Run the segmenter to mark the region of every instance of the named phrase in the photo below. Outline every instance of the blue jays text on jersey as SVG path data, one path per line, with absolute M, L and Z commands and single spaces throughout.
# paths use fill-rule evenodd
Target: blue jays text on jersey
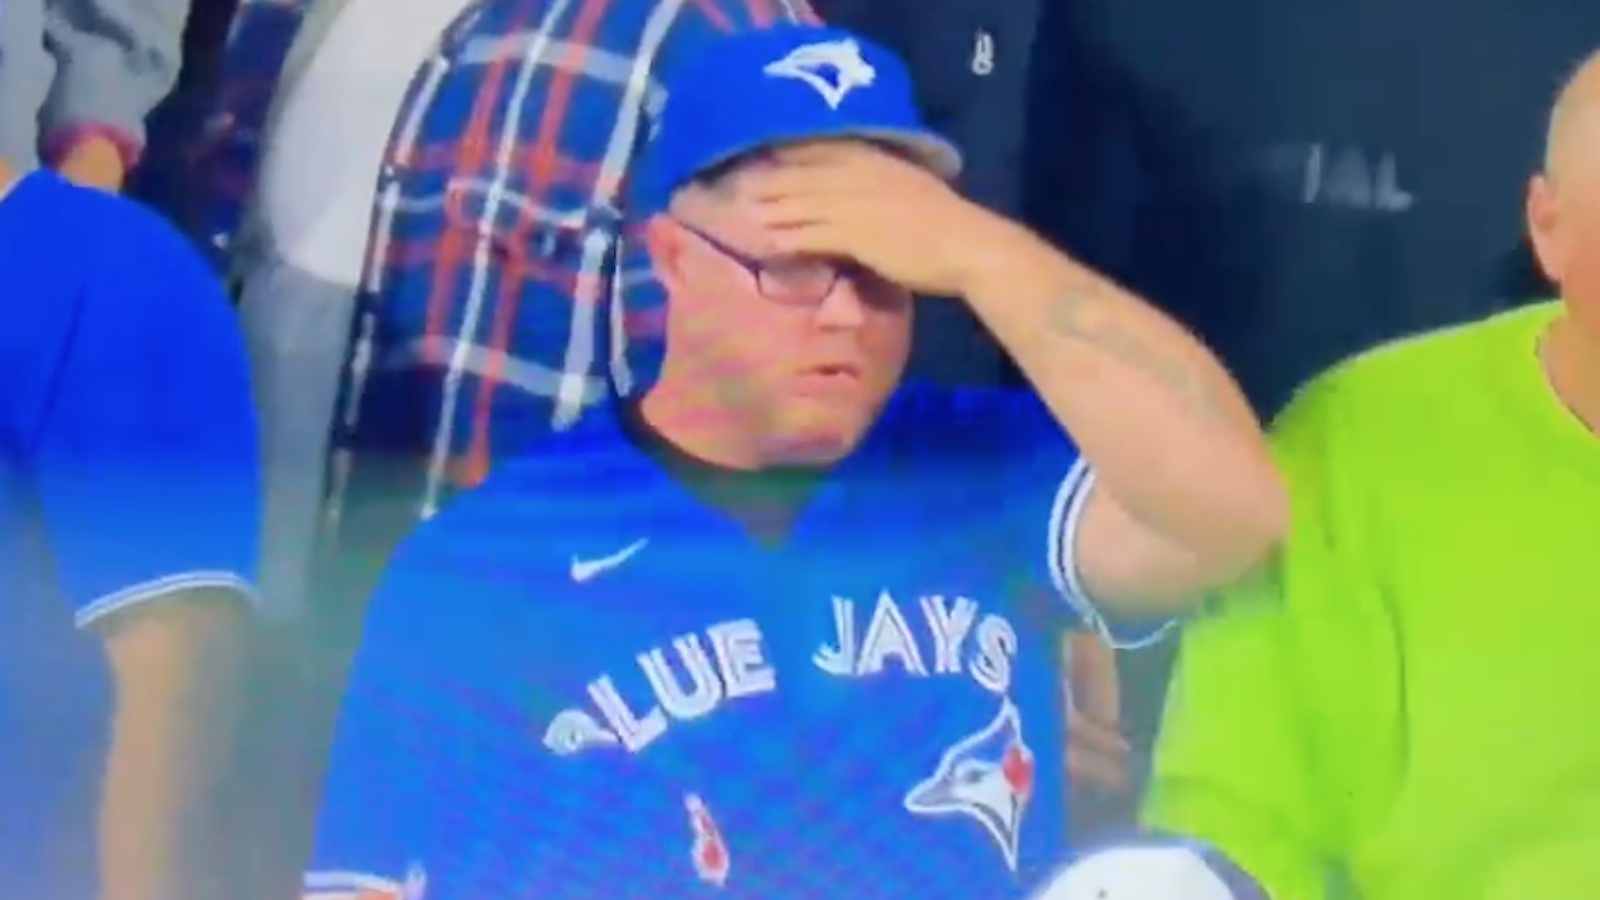
M 0 896 L 80 900 L 97 897 L 96 813 L 105 769 L 114 694 L 102 641 L 106 626 L 186 588 L 248 590 L 257 538 L 257 443 L 244 347 L 223 289 L 188 243 L 154 214 L 131 202 L 69 185 L 49 173 L 34 172 L 0 198 L 0 386 L 0 661 Z
M 821 484 L 783 547 L 764 546 L 682 488 L 606 421 L 583 427 L 510 464 L 427 526 L 402 550 L 373 604 L 339 729 L 307 898 L 355 894 L 444 900 L 485 896 L 588 897 L 608 892 L 806 898 L 863 890 L 886 897 L 1018 897 L 1047 874 L 1066 851 L 1063 686 L 1060 679 L 1060 604 L 1028 605 L 1033 587 L 1072 584 L 1067 538 L 1091 480 L 1075 450 L 1035 400 L 1003 394 L 967 396 L 904 390 L 858 452 Z
M 557 713 L 545 735 L 546 747 L 565 755 L 593 746 L 618 746 L 637 753 L 665 734 L 671 721 L 694 721 L 725 703 L 775 690 L 778 682 L 758 623 L 744 618 L 709 626 L 704 632 L 673 636 L 668 647 L 656 646 L 642 653 L 635 660 L 651 689 L 649 705 L 636 710 L 620 692 L 612 675 L 603 674 L 585 686 L 589 708 L 577 707 Z M 967 675 L 1002 699 L 1009 693 L 1018 633 L 1007 619 L 991 613 L 979 617 L 979 604 L 967 597 L 922 596 L 918 601 L 921 613 L 904 611 L 893 597 L 882 591 L 863 620 L 852 598 L 832 597 L 835 636 L 812 653 L 811 662 L 820 671 L 841 678 L 873 677 L 892 667 L 913 676 Z M 676 672 L 683 672 L 690 685 L 681 683 Z

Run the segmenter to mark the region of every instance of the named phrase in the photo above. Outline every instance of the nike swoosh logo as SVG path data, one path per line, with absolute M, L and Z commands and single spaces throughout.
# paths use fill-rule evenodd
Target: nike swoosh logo
M 575 556 L 572 558 L 570 571 L 571 579 L 577 583 L 584 583 L 604 572 L 622 564 L 641 550 L 649 543 L 649 539 L 640 539 L 617 552 L 607 556 L 590 560 L 582 560 Z

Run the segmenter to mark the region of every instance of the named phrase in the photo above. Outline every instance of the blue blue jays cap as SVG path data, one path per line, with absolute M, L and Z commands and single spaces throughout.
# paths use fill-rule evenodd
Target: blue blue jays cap
M 675 191 L 706 171 L 762 148 L 819 139 L 857 138 L 894 147 L 944 177 L 952 178 L 961 171 L 961 155 L 952 143 L 925 125 L 916 104 L 911 77 L 904 63 L 890 51 L 845 30 L 826 27 L 784 26 L 742 33 L 716 42 L 666 75 L 667 98 L 655 134 L 636 171 L 639 205 L 646 214 L 664 209 Z

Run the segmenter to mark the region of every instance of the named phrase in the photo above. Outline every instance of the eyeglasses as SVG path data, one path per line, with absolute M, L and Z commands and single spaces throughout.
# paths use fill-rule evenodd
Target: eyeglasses
M 760 294 L 764 297 L 782 305 L 803 307 L 819 305 L 831 294 L 841 277 L 872 277 L 867 271 L 852 263 L 812 257 L 792 257 L 773 260 L 758 259 L 729 245 L 698 228 L 676 219 L 677 224 L 750 273 Z

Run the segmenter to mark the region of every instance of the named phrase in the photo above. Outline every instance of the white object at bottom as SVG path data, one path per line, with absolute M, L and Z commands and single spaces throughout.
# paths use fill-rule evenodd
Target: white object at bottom
M 1239 900 L 1222 878 L 1207 863 L 1202 855 L 1186 847 L 1145 847 L 1110 848 L 1083 857 L 1054 876 L 1031 900 Z

